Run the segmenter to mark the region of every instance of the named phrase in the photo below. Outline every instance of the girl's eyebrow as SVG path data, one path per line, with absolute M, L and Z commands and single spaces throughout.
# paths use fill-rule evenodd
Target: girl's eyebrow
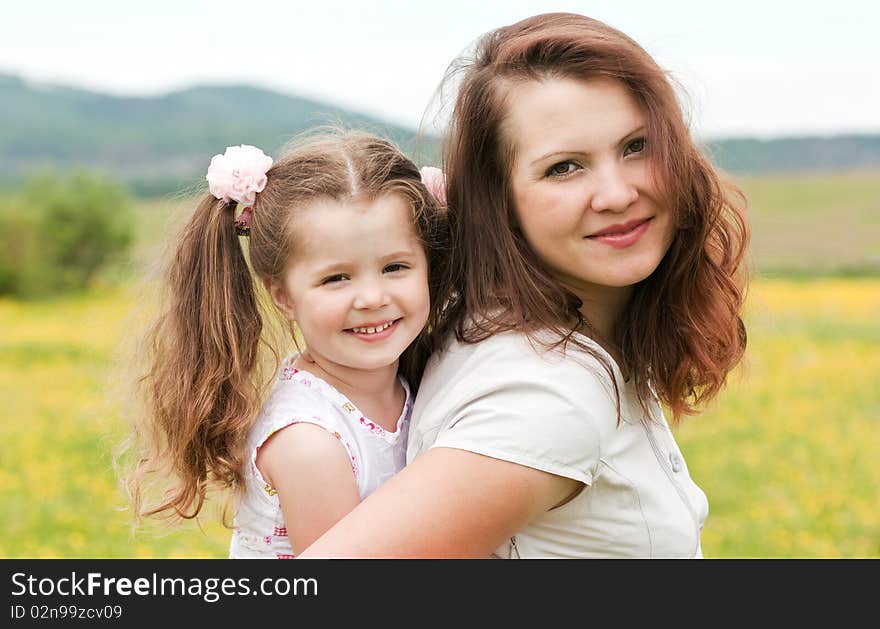
M 319 267 L 314 270 L 314 275 L 322 276 L 339 273 L 347 267 L 347 263 L 343 261 L 338 261 L 326 264 Z
M 534 165 L 551 157 L 559 155 L 572 155 L 576 154 L 581 155 L 588 155 L 588 153 L 583 153 L 582 151 L 574 150 L 554 150 L 534 160 L 530 165 Z M 629 140 L 632 136 L 645 131 L 645 125 L 640 125 L 640 126 L 623 135 L 620 140 L 616 143 L 617 147 Z
M 315 269 L 314 273 L 321 276 L 338 273 L 346 270 L 352 266 L 357 266 L 356 262 L 340 259 L 320 266 Z M 397 259 L 409 259 L 415 255 L 415 251 L 411 249 L 406 249 L 393 252 L 383 256 L 379 260 L 384 263 L 390 260 Z
M 381 260 L 385 261 L 400 258 L 407 258 L 411 257 L 416 253 L 411 249 L 407 249 L 398 251 L 382 256 Z

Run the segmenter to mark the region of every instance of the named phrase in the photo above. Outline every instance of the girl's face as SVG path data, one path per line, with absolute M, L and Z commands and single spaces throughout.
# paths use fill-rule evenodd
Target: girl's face
M 347 369 L 369 371 L 390 367 L 396 369 L 399 356 L 418 335 L 427 321 L 429 306 L 426 256 L 412 225 L 412 211 L 404 197 L 398 194 L 386 194 L 375 199 L 342 203 L 329 199 L 317 201 L 297 212 L 293 227 L 296 250 L 283 279 L 283 286 L 269 286 L 273 299 L 288 318 L 296 321 L 312 357 L 322 368 L 338 375 Z
M 633 285 L 649 276 L 657 267 L 671 243 L 674 228 L 672 212 L 659 200 L 646 153 L 646 117 L 623 85 L 615 81 L 556 79 L 543 82 L 528 82 L 514 86 L 509 100 L 512 104 L 501 131 L 516 153 L 510 181 L 515 209 L 525 239 L 565 286 L 586 302 L 598 300 L 604 294 L 629 291 Z

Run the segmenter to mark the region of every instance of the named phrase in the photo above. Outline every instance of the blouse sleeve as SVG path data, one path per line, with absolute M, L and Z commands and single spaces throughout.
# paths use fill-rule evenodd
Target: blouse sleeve
M 569 358 L 550 358 L 540 355 L 529 346 L 511 356 L 505 347 L 499 352 L 488 349 L 473 356 L 463 373 L 467 394 L 458 396 L 430 447 L 447 447 L 465 450 L 512 462 L 591 484 L 600 456 L 600 431 L 597 423 L 614 408 L 594 369 Z M 457 386 L 459 394 L 466 389 Z

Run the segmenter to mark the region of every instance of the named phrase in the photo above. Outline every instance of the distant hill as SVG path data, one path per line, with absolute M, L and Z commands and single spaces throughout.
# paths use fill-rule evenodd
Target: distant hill
M 252 144 L 273 155 L 296 134 L 318 125 L 336 123 L 374 131 L 392 139 L 411 155 L 415 152 L 432 156 L 438 154 L 436 138 L 417 138 L 414 130 L 325 103 L 246 86 L 200 86 L 150 98 L 122 98 L 56 85 L 33 85 L 11 75 L 0 75 L 0 185 L 13 183 L 28 173 L 50 166 L 62 168 L 73 166 L 98 169 L 131 185 L 138 193 L 148 195 L 177 191 L 202 182 L 209 159 L 229 145 Z
M 0 185 L 11 186 L 27 174 L 48 166 L 67 168 L 73 166 L 99 169 L 129 184 L 137 193 L 147 196 L 183 190 L 201 182 L 210 157 L 233 144 L 254 144 L 273 154 L 296 134 L 315 125 L 337 122 L 378 132 L 394 140 L 420 163 L 437 162 L 439 143 L 435 137 L 416 138 L 416 131 L 329 104 L 248 86 L 200 86 L 150 98 L 116 97 L 63 86 L 30 84 L 15 76 L 0 75 Z M 880 135 L 819 138 L 792 138 L 772 140 L 730 139 L 712 142 L 706 147 L 715 162 L 730 172 L 760 173 L 769 171 L 830 170 L 880 166 Z
M 830 137 L 793 137 L 765 140 L 746 138 L 717 140 L 709 144 L 708 151 L 714 162 L 726 170 L 739 173 L 752 173 L 806 171 L 829 171 L 880 167 L 880 135 L 841 135 Z

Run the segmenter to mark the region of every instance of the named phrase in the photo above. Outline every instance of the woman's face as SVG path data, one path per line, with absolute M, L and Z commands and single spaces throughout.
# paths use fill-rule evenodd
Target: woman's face
M 646 116 L 623 85 L 613 80 L 589 80 L 554 79 L 542 82 L 527 82 L 514 86 L 509 95 L 510 109 L 501 130 L 504 138 L 514 150 L 511 183 L 515 211 L 525 238 L 561 282 L 586 302 L 595 301 L 600 295 L 628 289 L 654 272 L 670 245 L 674 228 L 672 212 L 659 200 L 646 151 Z

